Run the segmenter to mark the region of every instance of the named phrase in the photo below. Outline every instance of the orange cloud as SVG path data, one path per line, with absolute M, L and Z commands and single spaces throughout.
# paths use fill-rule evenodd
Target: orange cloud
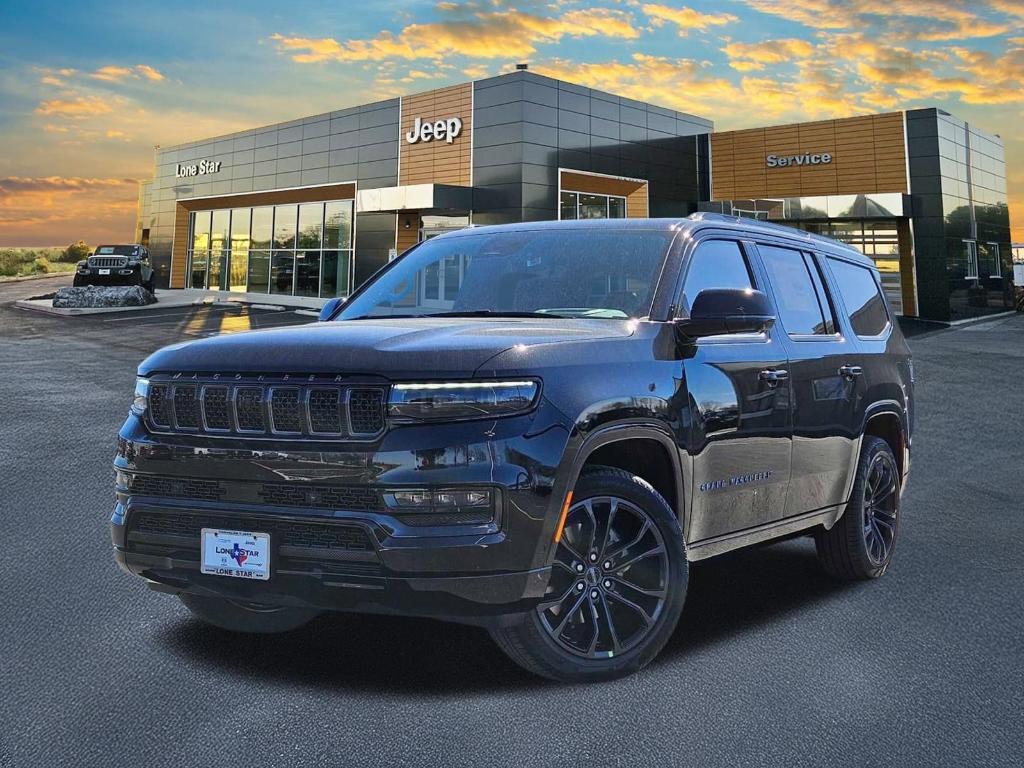
M 35 109 L 36 114 L 74 119 L 93 117 L 97 115 L 109 113 L 113 110 L 112 106 L 101 98 L 92 96 L 67 95 L 62 97 L 42 101 Z
M 788 39 L 768 40 L 756 43 L 748 43 L 736 42 L 725 45 L 722 50 L 729 57 L 731 66 L 739 71 L 763 70 L 766 64 L 782 63 L 813 56 L 816 47 L 809 41 L 795 38 Z
M 597 8 L 576 10 L 551 18 L 515 10 L 478 12 L 471 19 L 408 25 L 396 34 L 385 31 L 370 39 L 340 42 L 333 38 L 287 37 L 278 33 L 270 38 L 297 63 L 372 61 L 390 58 L 413 59 L 439 59 L 454 54 L 485 59 L 522 57 L 535 52 L 537 44 L 557 42 L 566 37 L 576 38 L 598 36 L 636 39 L 640 32 L 633 27 L 631 15 L 619 10 Z
M 657 25 L 667 22 L 677 25 L 679 36 L 685 36 L 692 30 L 706 31 L 709 27 L 726 25 L 737 20 L 735 15 L 727 13 L 710 13 L 695 10 L 686 6 L 672 7 L 660 4 L 649 3 L 641 6 L 641 10 Z
M 130 238 L 133 232 L 138 189 L 136 180 L 112 178 L 51 177 L 14 177 L 0 178 L 0 228 L 4 245 L 46 245 L 65 244 L 86 236 L 91 241 L 102 239 L 115 240 Z
M 103 66 L 90 74 L 91 78 L 107 82 L 120 82 L 130 78 L 142 78 L 158 82 L 165 79 L 164 75 L 149 65 L 140 64 L 133 67 L 111 65 Z

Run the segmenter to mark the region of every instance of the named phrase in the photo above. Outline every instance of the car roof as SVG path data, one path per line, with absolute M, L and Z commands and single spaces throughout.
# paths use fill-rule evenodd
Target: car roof
M 762 234 L 798 241 L 806 246 L 828 251 L 874 268 L 873 261 L 853 247 L 840 241 L 787 226 L 753 219 L 708 212 L 697 212 L 686 217 L 553 220 L 526 222 L 496 225 L 474 226 L 440 236 L 446 238 L 501 232 L 522 232 L 544 230 L 606 230 L 689 231 L 693 232 L 709 228 L 732 230 L 739 234 Z

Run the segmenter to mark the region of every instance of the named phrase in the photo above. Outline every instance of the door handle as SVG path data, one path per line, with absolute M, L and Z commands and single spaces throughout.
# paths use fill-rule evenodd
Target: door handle
M 779 382 L 788 380 L 789 376 L 788 371 L 779 369 L 766 369 L 759 372 L 759 378 L 770 386 L 776 386 Z
M 862 366 L 850 365 L 843 365 L 838 370 L 839 375 L 849 381 L 853 381 L 858 376 L 862 375 L 863 371 Z

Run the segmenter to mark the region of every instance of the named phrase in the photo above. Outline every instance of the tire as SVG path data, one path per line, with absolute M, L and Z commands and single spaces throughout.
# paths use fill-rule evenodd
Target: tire
M 155 290 L 154 285 L 152 279 L 141 285 L 145 290 L 151 294 L 155 294 Z
M 271 634 L 287 632 L 305 625 L 319 614 L 317 610 L 291 607 L 267 606 L 238 602 L 223 598 L 211 597 L 182 593 L 177 596 L 193 615 L 206 623 L 231 632 L 251 634 Z
M 73 287 L 81 287 L 86 284 L 77 274 L 73 279 Z
M 900 484 L 901 480 L 896 459 L 888 443 L 879 437 L 865 435 L 850 499 L 842 516 L 831 529 L 818 531 L 815 536 L 818 559 L 824 571 L 833 577 L 843 580 L 861 580 L 878 578 L 884 574 L 892 560 L 899 528 Z
M 536 675 L 563 682 L 596 682 L 619 678 L 637 672 L 659 653 L 676 627 L 686 596 L 688 572 L 684 540 L 676 514 L 662 496 L 643 479 L 618 468 L 596 467 L 585 469 L 576 485 L 564 532 L 556 549 L 548 593 L 537 608 L 513 625 L 490 630 L 495 642 L 514 662 Z

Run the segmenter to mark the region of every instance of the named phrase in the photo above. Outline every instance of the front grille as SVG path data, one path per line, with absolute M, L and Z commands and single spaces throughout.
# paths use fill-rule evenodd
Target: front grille
M 198 539 L 203 528 L 255 531 L 270 534 L 273 545 L 307 548 L 339 550 L 354 552 L 373 552 L 374 548 L 365 529 L 359 525 L 264 518 L 236 518 L 228 516 L 208 515 L 189 513 L 161 513 L 142 511 L 132 516 L 129 523 L 130 531 L 142 534 L 185 537 Z
M 403 524 L 414 527 L 451 526 L 485 525 L 493 522 L 493 513 L 489 509 L 480 511 L 466 511 L 435 513 L 422 513 L 399 515 L 398 518 Z
M 155 496 L 178 497 L 209 501 L 219 501 L 225 495 L 225 488 L 221 482 L 212 480 L 166 477 L 139 474 L 131 476 L 130 488 L 131 494 Z
M 154 432 L 182 432 L 253 437 L 264 436 L 279 439 L 294 439 L 306 437 L 368 440 L 378 436 L 384 431 L 386 390 L 383 386 L 350 385 L 317 382 L 315 377 L 302 377 L 301 385 L 285 379 L 266 383 L 260 377 L 237 377 L 227 380 L 219 376 L 169 377 L 154 376 L 150 378 L 148 424 Z
M 95 256 L 88 259 L 89 266 L 93 268 L 124 268 L 129 260 L 125 257 L 111 256 L 103 256 L 97 257 Z
M 271 505 L 373 512 L 381 510 L 383 505 L 380 495 L 376 490 L 363 486 L 313 486 L 281 483 L 283 484 L 264 484 L 258 493 L 265 503 Z
M 361 434 L 376 434 L 384 429 L 384 416 L 383 393 L 380 389 L 352 389 L 350 393 L 349 409 L 351 421 L 351 432 Z

